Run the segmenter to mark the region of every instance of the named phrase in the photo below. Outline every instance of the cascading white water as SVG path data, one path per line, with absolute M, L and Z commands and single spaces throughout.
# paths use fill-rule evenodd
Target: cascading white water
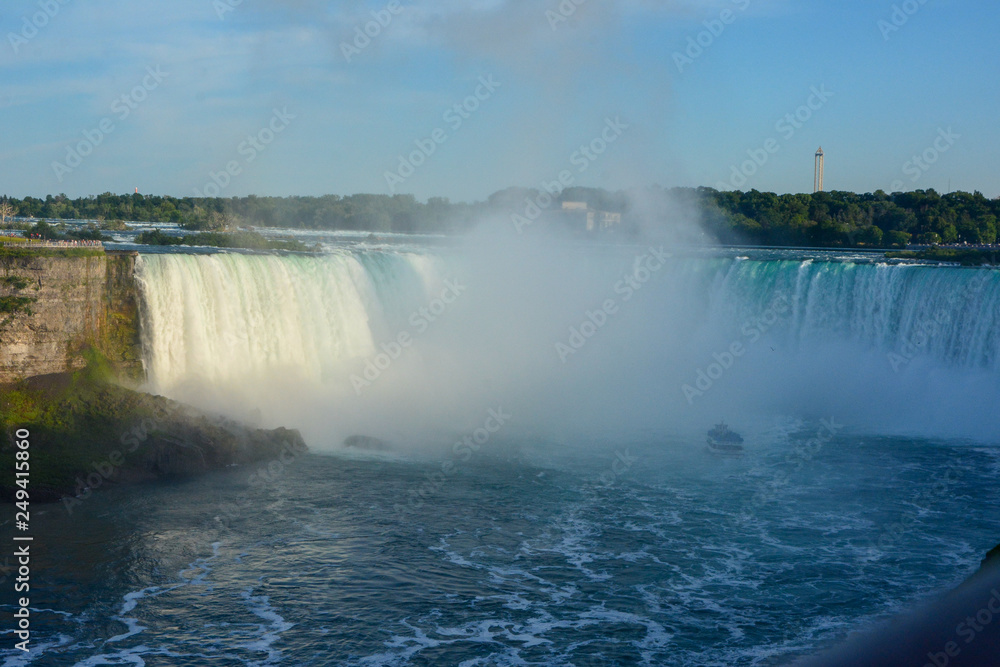
M 741 261 L 730 264 L 715 292 L 716 309 L 752 317 L 754 310 L 763 311 L 779 294 L 787 297 L 791 307 L 785 341 L 793 345 L 812 345 L 840 340 L 856 341 L 887 354 L 902 353 L 905 359 L 916 355 L 933 358 L 948 366 L 1000 370 L 1000 272 L 985 269 L 805 261 L 765 262 Z
M 501 403 L 516 411 L 520 427 L 592 434 L 599 430 L 697 428 L 711 417 L 761 409 L 854 417 L 856 426 L 900 431 L 913 424 L 925 431 L 988 437 L 997 431 L 992 422 L 985 430 L 975 415 L 999 397 L 994 374 L 1000 369 L 1000 273 L 990 270 L 836 262 L 675 258 L 666 263 L 626 299 L 616 288 L 635 261 L 635 249 L 592 253 L 577 249 L 510 258 L 494 253 L 453 256 L 447 261 L 428 253 L 348 252 L 321 256 L 207 255 L 145 255 L 137 265 L 142 292 L 144 357 L 151 389 L 178 399 L 233 412 L 256 407 L 273 423 L 289 421 L 328 443 L 354 432 L 400 434 L 422 429 L 459 430 L 476 425 L 485 409 Z M 468 288 L 426 332 L 413 328 L 413 315 L 436 299 L 447 276 L 464 275 Z M 617 306 L 570 357 L 557 353 L 609 298 Z M 716 362 L 724 372 L 697 398 L 686 392 Z M 383 353 L 404 332 L 414 342 L 391 359 Z M 725 355 L 737 342 L 745 353 L 726 366 Z M 787 312 L 773 314 L 776 302 L 787 303 Z
M 439 281 L 432 258 L 410 254 L 342 254 L 315 257 L 224 254 L 202 255 L 172 254 L 141 256 L 136 268 L 143 297 L 143 356 L 151 387 L 168 394 L 185 384 L 195 382 L 208 385 L 250 381 L 265 382 L 280 374 L 318 382 L 348 360 L 373 355 L 379 340 L 401 325 L 401 317 L 426 301 L 428 293 Z

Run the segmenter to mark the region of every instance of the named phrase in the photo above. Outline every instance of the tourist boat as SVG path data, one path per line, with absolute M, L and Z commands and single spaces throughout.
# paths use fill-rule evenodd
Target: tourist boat
M 732 455 L 740 455 L 744 450 L 742 444 L 744 439 L 739 434 L 733 431 L 722 421 L 709 431 L 707 441 L 709 451 L 719 454 Z

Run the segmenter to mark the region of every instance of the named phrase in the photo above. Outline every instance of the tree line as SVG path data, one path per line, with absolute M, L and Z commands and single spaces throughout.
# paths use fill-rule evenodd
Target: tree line
M 652 230 L 668 231 L 682 219 L 698 218 L 711 242 L 828 247 L 897 247 L 911 243 L 936 244 L 991 244 L 997 242 L 1000 199 L 988 199 L 981 193 L 954 192 L 943 196 L 932 189 L 909 192 L 860 194 L 838 191 L 809 194 L 778 194 L 756 191 L 721 191 L 710 188 L 647 188 L 618 191 L 573 187 L 554 195 L 534 189 L 506 188 L 477 203 L 457 203 L 437 197 L 421 202 L 411 195 L 377 195 L 204 198 L 109 193 L 73 199 L 61 195 L 38 198 L 3 198 L 4 213 L 30 218 L 95 220 L 105 229 L 121 228 L 121 221 L 174 222 L 193 230 L 216 230 L 258 226 L 284 228 L 413 233 L 457 233 L 470 229 L 484 219 L 513 220 L 528 215 L 544 224 L 568 224 L 581 232 L 576 218 L 560 214 L 562 202 L 586 202 L 594 209 L 622 214 L 621 221 L 610 233 L 627 235 Z

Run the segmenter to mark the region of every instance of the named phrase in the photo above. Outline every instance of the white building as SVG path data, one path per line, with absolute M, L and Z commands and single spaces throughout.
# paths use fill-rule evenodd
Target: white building
M 563 213 L 569 216 L 580 216 L 581 226 L 587 231 L 604 231 L 621 224 L 621 213 L 616 213 L 594 209 L 584 202 L 563 202 L 562 207 Z

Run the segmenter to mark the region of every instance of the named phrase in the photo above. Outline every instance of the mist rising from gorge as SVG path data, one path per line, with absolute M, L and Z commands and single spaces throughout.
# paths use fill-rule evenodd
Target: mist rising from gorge
M 490 410 L 502 408 L 512 416 L 504 432 L 565 440 L 696 435 L 719 419 L 756 424 L 784 416 L 835 419 L 862 432 L 995 438 L 997 423 L 982 418 L 996 399 L 996 333 L 976 304 L 1000 299 L 996 278 L 991 273 L 942 268 L 757 261 L 686 254 L 662 239 L 598 246 L 541 225 L 517 233 L 507 215 L 486 221 L 452 248 L 423 251 L 359 250 L 324 256 L 161 255 L 143 257 L 139 265 L 145 301 L 145 350 L 153 390 L 241 417 L 259 413 L 264 424 L 301 427 L 313 448 L 338 448 L 345 437 L 360 432 L 417 449 L 437 446 L 480 426 Z M 697 233 L 696 219 L 674 227 L 681 240 Z

